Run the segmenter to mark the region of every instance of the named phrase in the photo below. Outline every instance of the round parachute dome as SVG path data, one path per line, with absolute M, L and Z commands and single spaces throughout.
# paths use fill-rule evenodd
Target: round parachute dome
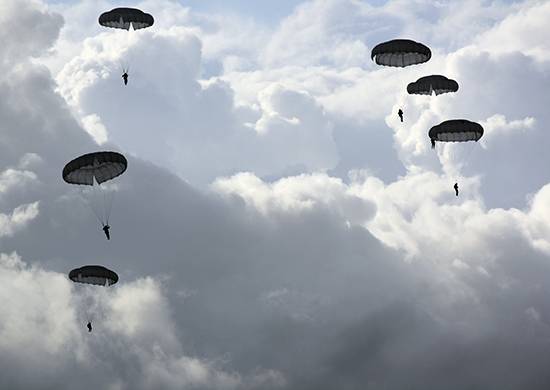
M 431 95 L 433 91 L 436 95 L 452 92 L 456 92 L 459 88 L 458 84 L 455 80 L 449 79 L 447 77 L 440 75 L 429 75 L 431 76 L 426 76 L 419 79 L 415 82 L 410 83 L 407 87 L 407 92 L 410 94 Z
M 115 272 L 108 269 L 102 266 L 98 265 L 89 265 L 71 270 L 69 274 L 69 278 L 74 282 L 79 283 L 90 284 L 95 285 L 108 286 L 112 285 L 118 282 L 119 277 Z
M 484 130 L 480 124 L 463 119 L 454 119 L 445 121 L 433 127 L 429 131 L 429 137 L 433 142 L 437 141 L 444 142 L 457 142 L 478 141 L 483 136 Z
M 116 152 L 102 151 L 83 155 L 69 162 L 64 168 L 62 174 L 64 181 L 70 184 L 87 185 L 93 186 L 95 181 L 100 184 L 116 177 L 124 173 L 127 168 L 127 159 L 121 154 Z
M 379 65 L 395 67 L 404 67 L 427 62 L 431 57 L 431 50 L 423 44 L 411 40 L 403 39 L 397 39 L 382 43 L 381 43 L 374 47 L 371 53 L 371 58 Z
M 149 27 L 154 24 L 154 20 L 153 16 L 138 9 L 132 8 L 116 8 L 112 10 L 101 14 L 99 18 L 99 24 L 106 27 L 129 30 L 131 24 L 135 30 Z

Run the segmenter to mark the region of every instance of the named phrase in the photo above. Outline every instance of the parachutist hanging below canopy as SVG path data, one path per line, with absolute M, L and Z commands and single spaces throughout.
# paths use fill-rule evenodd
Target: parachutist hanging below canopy
M 437 95 L 445 93 L 454 92 L 458 91 L 459 87 L 458 83 L 454 80 L 453 80 L 441 75 L 429 75 L 421 78 L 414 82 L 408 84 L 407 89 L 408 94 L 429 95 L 433 93 Z
M 460 142 L 477 141 L 482 137 L 484 132 L 483 128 L 480 124 L 463 119 L 454 119 L 445 121 L 431 128 L 428 134 L 431 142 L 432 148 L 435 148 L 436 141 L 443 142 Z M 459 189 L 458 184 L 456 181 L 453 187 L 455 191 L 455 195 L 459 197 Z
M 406 39 L 397 39 L 378 44 L 372 50 L 371 55 L 371 59 L 375 60 L 376 64 L 385 66 L 398 67 L 404 67 L 412 65 L 419 64 L 426 62 L 431 58 L 431 51 L 428 47 L 421 43 Z
M 78 283 L 108 287 L 118 282 L 119 278 L 115 272 L 99 265 L 87 265 L 82 267 L 74 269 L 69 272 L 69 279 L 74 282 Z M 87 324 L 88 331 L 92 333 L 92 325 L 90 319 Z
M 136 30 L 151 27 L 154 23 L 154 19 L 152 15 L 135 8 L 116 8 L 101 14 L 98 21 L 101 26 L 110 28 L 130 30 L 131 25 L 135 31 Z M 122 77 L 124 81 L 124 85 L 128 85 L 128 70 L 123 70 Z
M 403 112 L 401 108 L 398 111 L 398 115 L 400 119 L 401 122 L 403 122 Z
M 95 210 L 92 204 L 92 210 L 102 225 L 102 228 L 107 238 L 110 239 L 109 228 L 109 218 L 111 209 L 112 201 L 108 202 L 105 190 L 101 184 L 117 177 L 124 173 L 127 168 L 127 159 L 121 154 L 116 152 L 102 151 L 83 155 L 69 162 L 64 168 L 62 174 L 63 180 L 70 184 L 89 186 L 93 188 L 99 188 L 103 192 L 102 196 L 103 210 Z

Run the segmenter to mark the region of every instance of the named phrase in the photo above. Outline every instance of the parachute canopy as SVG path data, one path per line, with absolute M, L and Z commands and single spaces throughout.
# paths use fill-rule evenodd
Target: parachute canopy
M 112 10 L 101 14 L 99 18 L 99 24 L 105 27 L 115 28 L 129 30 L 131 24 L 135 30 L 152 26 L 154 24 L 154 20 L 153 16 L 138 9 L 132 8 L 116 8 Z
M 484 130 L 480 124 L 463 119 L 454 119 L 445 121 L 433 127 L 429 131 L 429 136 L 432 141 L 455 142 L 478 141 L 483 136 Z
M 407 87 L 407 92 L 410 94 L 431 95 L 433 91 L 437 95 L 445 93 L 453 92 L 457 91 L 459 87 L 457 82 L 444 76 L 440 75 L 429 75 L 431 76 L 426 76 L 419 79 L 415 82 L 410 83 Z
M 98 265 L 89 265 L 71 270 L 69 274 L 69 278 L 74 282 L 79 283 L 90 284 L 95 285 L 108 286 L 112 285 L 118 282 L 118 276 L 115 272 L 108 269 L 102 266 Z
M 426 46 L 421 43 L 405 39 L 396 39 L 387 42 L 381 43 L 374 47 L 371 53 L 371 59 L 374 59 L 377 64 L 380 65 L 396 67 L 405 67 L 411 65 L 427 62 L 431 57 L 431 50 Z
M 62 174 L 64 181 L 70 184 L 89 185 L 93 186 L 94 180 L 99 184 L 112 179 L 124 173 L 127 168 L 127 159 L 121 154 L 116 152 L 102 151 L 83 155 L 69 162 L 64 168 Z

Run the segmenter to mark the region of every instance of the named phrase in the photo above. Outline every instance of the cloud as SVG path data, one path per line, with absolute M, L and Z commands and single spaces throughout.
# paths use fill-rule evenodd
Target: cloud
M 18 188 L 16 187 L 24 186 L 31 183 L 36 180 L 36 175 L 31 171 L 23 171 L 12 169 L 7 169 L 0 174 L 0 192 L 4 195 L 10 191 Z
M 32 1 L 22 8 L 38 16 L 52 34 L 35 48 L 32 38 L 11 36 L 23 54 L 9 54 L 12 65 L 0 77 L 5 98 L 0 101 L 0 204 L 12 230 L 0 236 L 0 291 L 6 303 L 0 311 L 1 387 L 9 388 L 107 388 L 304 389 L 547 388 L 549 320 L 548 289 L 549 223 L 544 127 L 549 122 L 540 85 L 547 84 L 547 63 L 528 47 L 503 52 L 479 44 L 476 38 L 491 30 L 504 42 L 510 30 L 501 28 L 520 8 L 525 16 L 540 3 L 478 5 L 468 1 L 455 23 L 449 23 L 457 5 L 394 1 L 376 7 L 357 2 L 319 0 L 302 4 L 273 30 L 266 28 L 240 46 L 240 35 L 223 37 L 238 29 L 239 17 L 200 15 L 174 2 L 143 2 L 159 18 L 158 28 L 127 34 L 90 27 L 106 2 L 56 8 L 77 20 L 90 21 L 80 32 L 70 19 L 56 48 L 72 47 L 42 60 L 29 59 L 48 51 L 59 32 L 58 17 Z M 61 180 L 63 164 L 81 154 L 100 149 L 121 150 L 128 157 L 129 169 L 117 181 L 111 222 L 113 239 L 108 242 L 76 190 Z M 373 43 L 411 32 L 434 47 L 434 58 L 424 66 L 398 70 L 378 68 L 364 56 Z M 447 148 L 431 151 L 425 135 L 430 126 L 455 115 L 482 122 L 488 131 L 469 163 Z M 436 98 L 406 96 L 404 86 L 424 73 L 442 72 L 460 81 L 460 93 Z M 121 282 L 109 289 L 70 284 L 65 274 L 76 266 L 101 263 L 117 271 Z M 129 87 L 120 84 L 120 61 L 132 60 Z M 456 27 L 471 17 L 473 21 L 447 45 Z M 402 125 L 395 116 L 397 107 L 404 107 L 406 121 Z M 457 199 L 451 186 L 458 177 L 461 193 Z M 92 317 L 94 331 L 89 335 L 83 325 Z M 452 27 L 438 33 L 441 22 Z M 257 47 L 266 35 L 273 40 Z M 242 31 L 253 31 L 253 20 Z
M 529 117 L 519 120 L 507 121 L 505 116 L 497 114 L 487 119 L 487 121 L 483 123 L 484 131 L 483 144 L 487 145 L 491 144 L 492 138 L 509 133 L 524 131 L 524 132 L 533 128 L 536 123 L 535 118 Z
M 332 125 L 320 106 L 305 92 L 273 83 L 258 93 L 258 105 L 236 105 L 231 86 L 220 80 L 200 80 L 202 42 L 190 30 L 182 27 L 172 27 L 154 32 L 122 34 L 118 32 L 107 32 L 86 40 L 81 54 L 70 61 L 58 75 L 59 90 L 92 133 L 101 141 L 105 140 L 104 132 L 90 123 L 101 124 L 106 130 L 108 139 L 131 152 L 168 167 L 193 183 L 203 185 L 219 175 L 231 174 L 251 165 L 259 175 L 279 175 L 297 168 L 309 170 L 330 169 L 336 164 L 337 156 L 332 135 Z M 119 63 L 131 65 L 129 87 L 121 90 Z M 144 101 L 156 102 L 144 110 Z M 216 155 L 215 159 L 203 159 L 207 154 Z
M 31 171 L 9 168 L 0 173 L 0 207 L 4 207 L 11 208 L 21 194 L 29 186 L 35 185 L 38 177 Z M 22 229 L 38 216 L 39 212 L 39 201 L 26 204 L 21 204 L 12 209 L 8 214 L 0 213 L 0 236 L 10 236 Z M 21 165 L 28 165 L 31 161 L 33 156 L 27 155 L 21 160 Z
M 329 388 L 340 386 L 352 388 L 357 380 L 371 389 L 383 385 L 396 389 L 405 384 L 398 378 L 389 378 L 382 373 L 398 368 L 417 389 L 432 383 L 446 383 L 454 374 L 444 368 L 448 364 L 453 366 L 460 363 L 460 384 L 500 383 L 499 379 L 489 373 L 502 364 L 519 364 L 505 358 L 487 366 L 486 374 L 470 378 L 479 368 L 480 361 L 489 356 L 498 344 L 503 351 L 521 348 L 533 365 L 528 368 L 522 365 L 522 372 L 537 376 L 539 353 L 536 340 L 548 340 L 548 326 L 537 308 L 546 312 L 544 279 L 549 270 L 547 263 L 548 245 L 544 238 L 548 232 L 539 228 L 548 224 L 539 219 L 548 213 L 542 207 L 548 203 L 546 186 L 537 194 L 528 210 L 486 209 L 475 197 L 453 203 L 454 194 L 432 174 L 411 174 L 398 182 L 386 186 L 377 179 L 358 175 L 349 186 L 341 184 L 326 192 L 351 194 L 377 204 L 375 219 L 355 222 L 365 226 L 383 242 L 407 253 L 415 274 L 405 278 L 407 282 L 416 281 L 404 295 L 392 304 L 375 294 L 381 306 L 364 302 L 363 308 L 379 308 L 354 321 L 350 328 L 337 326 L 339 333 L 323 338 L 326 354 L 321 355 L 316 374 L 294 377 L 296 388 Z M 271 221 L 281 221 L 281 215 L 295 215 L 297 208 L 288 206 L 289 195 L 281 190 L 290 179 L 282 179 L 268 186 L 248 174 L 216 182 L 216 190 L 241 196 L 247 205 L 255 207 Z M 265 292 L 262 299 L 269 307 L 296 319 L 319 322 L 326 310 L 333 312 L 334 295 L 314 297 L 288 288 L 281 288 Z M 309 194 L 302 194 L 300 215 L 305 218 L 304 210 L 319 210 L 317 190 Z M 470 364 L 454 357 L 457 348 L 474 363 Z M 369 257 L 364 258 L 372 272 L 380 272 Z M 518 387 L 530 382 L 526 377 L 513 379 Z M 277 193 L 277 203 L 271 204 L 267 193 Z M 401 273 L 397 272 L 384 281 L 394 280 Z M 422 375 L 409 375 L 420 370 Z M 500 323 L 508 317 L 506 325 Z
M 99 386 L 103 388 L 144 388 L 161 387 L 170 389 L 191 386 L 195 388 L 235 388 L 241 383 L 238 376 L 218 370 L 215 364 L 182 354 L 165 298 L 158 283 L 150 278 L 123 284 L 112 293 L 99 291 L 102 287 L 73 286 L 65 275 L 29 266 L 15 253 L 0 255 L 0 267 L 2 271 L 2 287 L 0 293 L 5 302 L 0 314 L 3 319 L 0 334 L 0 351 L 10 359 L 2 359 L 3 368 L 27 366 L 28 375 L 19 375 L 19 370 L 7 371 L 2 380 L 4 386 L 36 388 L 46 385 L 70 388 L 77 385 L 91 388 Z M 92 317 L 94 329 L 90 335 L 84 325 Z M 130 370 L 123 378 L 118 370 Z M 117 361 L 125 364 L 110 365 Z
M 274 183 L 264 183 L 257 177 L 249 173 L 242 173 L 230 178 L 219 179 L 213 184 L 213 188 L 220 193 L 227 195 L 236 195 L 241 197 L 249 204 L 265 214 L 275 211 L 296 212 L 311 210 L 323 207 L 354 223 L 362 224 L 369 220 L 374 211 L 373 204 L 366 200 L 360 198 L 349 192 L 342 180 L 322 174 L 303 175 L 280 179 Z
M 31 221 L 37 216 L 39 212 L 38 207 L 38 202 L 35 203 L 23 205 L 17 207 L 8 215 L 0 214 L 0 235 L 13 235 L 15 231 L 21 229 Z
M 106 143 L 108 139 L 108 135 L 105 126 L 101 123 L 101 119 L 95 114 L 91 114 L 86 116 L 82 118 L 82 127 L 93 137 L 94 141 L 100 145 Z
M 550 10 L 550 5 L 545 2 L 536 2 L 536 1 L 517 8 L 517 12 L 508 15 L 491 29 L 482 33 L 475 40 L 476 46 L 481 47 L 482 49 L 501 54 L 513 52 L 521 52 L 534 58 L 540 61 L 549 61 L 548 53 L 550 48 L 547 41 L 540 32 L 548 29 L 545 16 Z M 500 38 L 504 36 L 508 38 L 504 41 Z
M 0 7 L 0 22 L 3 26 L 0 35 L 0 42 L 3 48 L 0 58 L 0 64 L 3 69 L 7 69 L 16 63 L 28 57 L 37 57 L 44 53 L 53 43 L 57 38 L 63 22 L 61 15 L 48 12 L 45 6 L 38 2 L 22 2 L 11 0 L 5 0 Z

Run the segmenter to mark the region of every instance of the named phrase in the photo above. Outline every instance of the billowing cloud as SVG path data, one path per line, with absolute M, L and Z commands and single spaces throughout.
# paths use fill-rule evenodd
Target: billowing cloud
M 52 13 L 47 10 L 46 6 L 38 2 L 23 1 L 25 2 L 4 1 L 0 6 L 0 23 L 2 27 L 0 34 L 0 43 L 3 47 L 0 59 L 0 65 L 3 70 L 13 66 L 19 61 L 27 59 L 29 57 L 37 57 L 44 53 L 54 42 L 57 38 L 63 22 L 61 15 Z
M 130 151 L 170 168 L 192 183 L 203 185 L 218 175 L 231 174 L 253 165 L 260 175 L 281 175 L 287 171 L 329 169 L 336 165 L 337 153 L 332 134 L 332 125 L 323 110 L 307 92 L 272 83 L 258 93 L 258 103 L 244 106 L 236 104 L 231 86 L 220 80 L 200 80 L 202 44 L 193 31 L 183 27 L 173 27 L 153 32 L 107 32 L 86 40 L 81 54 L 70 61 L 59 74 L 60 92 L 81 116 L 87 129 L 102 142 L 107 138 Z M 130 68 L 130 85 L 120 93 L 121 65 Z M 140 108 L 145 100 L 157 102 L 153 105 L 148 104 L 147 112 Z M 204 155 L 216 155 L 215 159 L 204 159 Z
M 548 118 L 544 87 L 548 80 L 547 46 L 537 37 L 529 37 L 531 22 L 544 33 L 545 2 L 440 3 L 389 1 L 382 5 L 326 0 L 306 1 L 273 27 L 248 16 L 197 12 L 170 0 L 134 3 L 156 15 L 154 29 L 135 32 L 104 30 L 95 25 L 98 12 L 113 6 L 106 1 L 50 6 L 32 0 L 6 0 L 1 18 L 33 21 L 31 30 L 0 23 L 0 37 L 10 38 L 0 82 L 4 98 L 0 100 L 0 293 L 5 303 L 0 311 L 1 387 L 9 388 L 214 389 L 304 389 L 547 388 L 549 321 L 550 192 L 547 173 Z M 128 170 L 117 179 L 109 242 L 76 189 L 60 179 L 63 165 L 80 154 L 98 150 L 119 150 L 128 157 Z M 432 46 L 434 57 L 426 65 L 403 69 L 379 68 L 367 58 L 373 44 L 402 35 L 420 40 Z M 454 116 L 481 122 L 487 131 L 480 143 L 443 145 L 431 151 L 426 134 L 431 126 Z M 435 97 L 407 96 L 404 86 L 426 73 L 442 73 L 459 81 L 459 93 Z M 102 264 L 117 271 L 121 281 L 110 288 L 76 285 L 65 278 L 68 270 L 85 264 Z M 130 85 L 122 86 L 120 66 L 130 64 Z M 395 114 L 399 107 L 406 111 L 403 124 Z M 461 194 L 456 198 L 451 185 L 458 180 Z M 84 326 L 88 319 L 94 323 L 91 335 Z
M 241 381 L 237 375 L 217 370 L 215 363 L 183 355 L 174 329 L 173 322 L 159 283 L 152 279 L 139 279 L 108 292 L 100 291 L 103 287 L 74 286 L 64 275 L 28 265 L 15 253 L 0 255 L 1 282 L 0 295 L 5 303 L 1 308 L 2 326 L 0 334 L 0 349 L 3 355 L 2 364 L 5 369 L 12 367 L 1 380 L 4 386 L 34 388 L 48 386 L 70 388 L 75 386 L 111 388 L 136 388 L 143 389 L 160 387 L 170 389 L 185 387 L 202 388 L 237 388 Z M 89 334 L 83 325 L 88 321 L 92 321 L 94 327 L 93 334 Z M 27 375 L 21 375 L 18 367 L 27 366 Z M 120 370 L 126 370 L 126 375 L 121 375 Z

